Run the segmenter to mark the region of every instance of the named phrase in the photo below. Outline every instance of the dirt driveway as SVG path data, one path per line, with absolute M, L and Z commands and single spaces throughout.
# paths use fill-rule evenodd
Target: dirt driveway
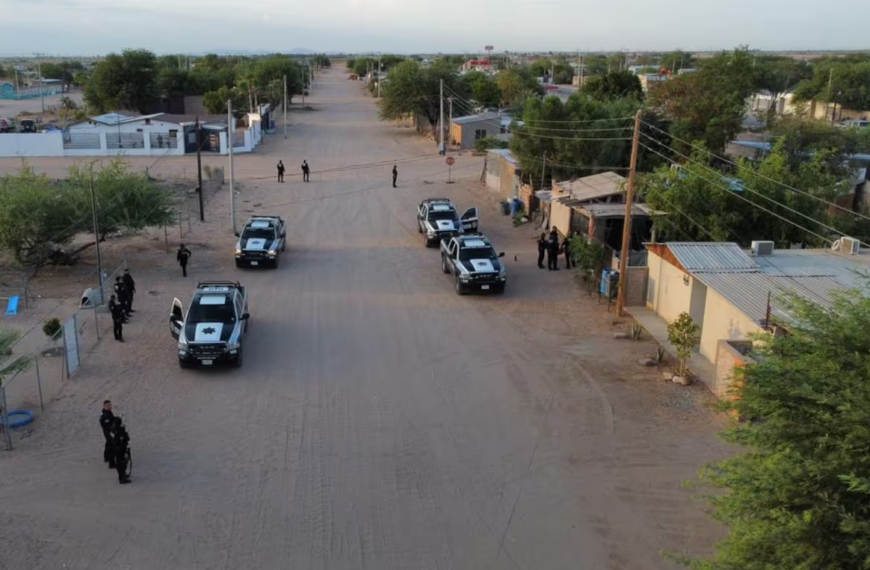
M 614 315 L 570 285 L 570 273 L 538 271 L 529 232 L 514 229 L 479 184 L 482 159 L 460 155 L 452 172 L 457 184 L 447 185 L 444 158 L 411 131 L 379 123 L 371 100 L 338 68 L 320 77 L 310 100 L 321 110 L 294 114 L 288 140 L 276 133 L 253 155 L 237 157 L 237 173 L 248 180 L 239 196 L 240 219 L 252 212 L 275 212 L 288 220 L 288 250 L 278 271 L 239 271 L 233 266 L 227 190 L 210 199 L 205 223 L 194 222 L 186 241 L 193 251 L 190 279 L 182 278 L 159 232 L 119 240 L 106 251 L 109 260 L 127 257 L 138 282 L 137 310 L 124 345 L 105 339 L 12 452 L 0 454 L 0 569 L 306 568 L 395 570 L 454 569 L 665 569 L 662 549 L 705 552 L 720 533 L 680 483 L 694 478 L 701 465 L 728 452 L 714 437 L 719 421 L 703 407 L 705 390 L 665 384 L 635 361 L 655 350 L 650 343 L 612 340 Z M 187 301 L 197 278 L 236 278 L 250 288 L 252 322 L 244 368 L 233 371 L 180 371 L 166 321 L 173 296 Z M 456 296 L 434 250 L 425 250 L 414 226 L 414 206 L 426 195 L 450 195 L 459 206 L 482 205 L 482 228 L 505 253 L 510 282 L 505 297 Z M 98 412 L 102 399 L 111 398 L 130 428 L 135 465 L 132 485 L 121 486 L 102 462 Z M 288 165 L 287 184 L 278 184 L 272 177 L 278 158 Z M 193 158 L 164 163 L 165 172 L 192 169 Z M 313 168 L 311 184 L 302 183 L 297 167 L 306 158 Z M 35 162 L 37 169 L 62 169 L 61 160 Z M 399 189 L 390 188 L 390 168 L 399 167 Z M 0 161 L 0 169 L 17 167 L 17 162 Z

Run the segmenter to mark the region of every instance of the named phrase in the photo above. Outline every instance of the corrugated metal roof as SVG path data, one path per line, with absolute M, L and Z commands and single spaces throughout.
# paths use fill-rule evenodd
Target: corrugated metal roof
M 748 255 L 735 243 L 705 242 L 668 242 L 667 247 L 685 269 L 690 272 L 709 271 L 759 271 L 759 267 L 752 258 Z
M 575 202 L 570 205 L 588 214 L 590 217 L 598 219 L 613 218 L 625 218 L 626 204 L 592 204 Z M 645 204 L 632 204 L 632 216 L 637 217 L 650 217 L 651 211 Z
M 625 178 L 614 172 L 606 172 L 584 177 L 571 181 L 565 181 L 553 184 L 574 199 L 586 201 L 605 198 L 611 196 L 621 194 Z
M 480 122 L 492 122 L 497 125 L 500 124 L 498 114 L 492 113 L 488 113 L 488 114 L 472 115 L 454 118 L 453 123 L 458 125 L 469 124 Z
M 512 153 L 509 149 L 492 149 L 488 151 L 490 154 L 497 155 L 504 159 L 508 162 L 513 165 L 517 165 L 519 164 L 518 160 Z

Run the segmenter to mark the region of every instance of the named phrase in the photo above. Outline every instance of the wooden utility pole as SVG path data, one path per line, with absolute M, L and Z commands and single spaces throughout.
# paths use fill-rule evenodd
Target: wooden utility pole
M 230 182 L 229 186 L 232 229 L 235 236 L 236 231 L 236 217 L 235 200 L 234 177 L 233 150 L 235 134 L 235 125 L 232 110 L 232 100 L 227 100 L 228 116 L 228 127 L 227 134 L 228 148 L 229 170 Z
M 638 156 L 642 111 L 638 109 L 635 118 L 629 176 L 627 187 L 626 207 L 621 249 L 617 305 L 617 316 L 622 317 L 624 313 L 625 297 L 625 292 L 627 284 L 627 273 L 630 250 L 634 185 L 636 177 L 636 168 Z
M 283 77 L 283 121 L 284 139 L 287 139 L 287 108 L 288 104 L 287 97 L 287 78 L 286 73 Z
M 197 168 L 198 172 L 197 175 L 198 185 L 197 189 L 199 200 L 199 206 L 200 220 L 204 222 L 204 204 L 203 193 L 202 170 L 201 156 L 202 140 L 202 130 L 197 115 L 196 120 L 196 134 L 197 156 Z

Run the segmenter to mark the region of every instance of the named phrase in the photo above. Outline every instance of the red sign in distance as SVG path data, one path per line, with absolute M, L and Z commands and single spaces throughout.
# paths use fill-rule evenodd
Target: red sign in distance
M 455 163 L 455 159 L 452 157 L 447 157 L 446 160 L 446 164 L 450 166 L 454 164 Z

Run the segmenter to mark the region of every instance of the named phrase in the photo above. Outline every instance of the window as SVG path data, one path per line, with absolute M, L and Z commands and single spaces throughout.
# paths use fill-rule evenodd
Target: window
M 484 129 L 476 129 L 475 132 L 475 141 L 481 140 L 482 139 L 487 138 L 488 134 L 488 132 Z
M 151 125 L 151 119 L 145 119 L 145 125 Z
M 509 132 L 506 127 L 505 125 L 500 125 L 500 134 L 505 134 Z

